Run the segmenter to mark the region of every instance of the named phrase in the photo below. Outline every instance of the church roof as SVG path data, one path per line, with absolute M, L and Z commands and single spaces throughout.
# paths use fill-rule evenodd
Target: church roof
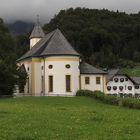
M 20 60 L 26 59 L 31 57 L 35 57 L 52 56 L 58 56 L 62 55 L 67 56 L 79 56 L 81 55 L 74 50 L 74 49 L 67 40 L 64 36 L 59 29 L 57 29 L 48 34 L 44 37 L 33 47 L 25 54 L 20 58 L 16 61 L 22 61 Z
M 85 62 L 82 62 L 80 65 L 80 73 L 83 74 L 107 74 L 105 71 L 98 69 L 89 64 Z
M 43 31 L 41 26 L 38 24 L 36 24 L 30 36 L 30 40 L 32 38 L 43 38 L 45 35 Z

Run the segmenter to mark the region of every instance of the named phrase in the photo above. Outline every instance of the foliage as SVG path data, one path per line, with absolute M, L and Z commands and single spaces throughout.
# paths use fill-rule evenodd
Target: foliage
M 131 67 L 133 67 L 133 61 L 136 62 L 140 62 L 140 14 L 131 14 L 131 15 L 117 11 L 118 12 L 109 11 L 104 9 L 102 10 L 91 9 L 81 8 L 77 8 L 75 9 L 71 8 L 66 10 L 61 10 L 58 15 L 55 15 L 55 16 L 49 23 L 44 26 L 44 29 L 47 33 L 59 27 L 64 34 L 77 51 L 83 55 L 84 59 L 90 63 L 99 66 L 112 68 L 113 67 L 126 67 L 122 64 L 130 65 L 126 63 L 129 62 Z M 124 61 L 121 63 L 120 59 Z
M 17 71 L 17 76 L 18 76 L 17 80 L 17 84 L 19 88 L 20 93 L 24 93 L 24 88 L 26 84 L 27 75 L 26 71 L 23 70 L 19 68 Z
M 128 99 L 126 98 L 122 100 L 122 106 L 131 108 L 140 109 L 140 100 L 135 100 L 130 98 Z
M 0 23 L 0 95 L 11 95 L 13 92 L 14 87 L 16 80 L 15 76 L 16 70 L 15 59 L 16 61 L 15 44 L 15 43 L 12 38 L 4 24 L 1 18 Z
M 102 103 L 90 98 L 80 97 L 67 98 L 63 97 L 25 97 L 21 98 L 0 99 L 0 120 L 1 124 L 0 131 L 0 139 L 3 140 L 64 140 L 115 140 L 113 139 L 120 140 L 127 140 L 129 139 L 134 140 L 138 140 L 140 137 L 140 121 L 139 117 L 140 115 L 140 111 L 103 104 Z
M 94 91 L 84 90 L 81 90 L 77 91 L 76 95 L 79 96 L 86 96 L 91 97 L 95 99 L 99 100 L 105 103 L 113 105 L 119 105 L 120 101 L 120 99 L 113 96 L 105 96 L 102 92 L 98 91 L 92 92 Z
M 17 41 L 14 40 L 14 38 L 12 38 L 7 28 L 6 28 L 2 19 L 0 19 L 0 96 L 5 96 L 14 94 L 13 93 L 14 87 L 17 82 L 17 77 L 19 77 L 19 79 L 24 77 L 24 81 L 26 77 L 25 76 L 23 73 L 17 72 L 16 60 L 19 56 L 19 55 L 24 53 L 23 49 L 19 52 L 18 46 L 21 46 L 21 44 L 18 44 Z
M 123 71 L 129 75 L 132 76 L 140 76 L 140 66 L 136 66 L 138 67 L 130 68 L 124 68 L 124 70 Z
M 95 92 L 87 90 L 80 90 L 78 91 L 77 91 L 76 95 L 79 96 L 86 96 L 91 97 L 98 100 L 102 101 L 104 103 L 114 105 L 126 107 L 136 109 L 140 109 L 140 101 L 139 99 L 129 98 L 121 98 L 113 96 L 109 95 L 111 96 L 108 96 L 99 91 L 95 91 Z

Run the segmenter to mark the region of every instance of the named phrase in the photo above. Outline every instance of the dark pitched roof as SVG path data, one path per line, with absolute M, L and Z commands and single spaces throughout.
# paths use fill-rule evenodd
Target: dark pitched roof
M 116 75 L 120 73 L 120 69 L 111 69 L 113 70 L 108 70 L 107 81 L 108 82 Z M 122 72 L 121 71 L 121 73 L 122 73 Z
M 61 55 L 68 56 L 79 56 L 81 55 L 77 53 L 69 43 L 59 29 L 57 29 L 48 34 L 39 41 L 35 46 L 30 49 L 27 53 L 17 60 L 18 61 L 32 57 L 36 57 L 51 56 L 57 56 Z
M 140 77 L 131 77 L 135 82 L 136 84 L 140 84 Z
M 83 74 L 107 74 L 105 71 L 98 69 L 87 63 L 83 62 L 80 64 L 80 73 Z
M 32 38 L 43 38 L 45 35 L 40 25 L 39 24 L 35 25 L 35 26 L 30 36 L 30 40 Z

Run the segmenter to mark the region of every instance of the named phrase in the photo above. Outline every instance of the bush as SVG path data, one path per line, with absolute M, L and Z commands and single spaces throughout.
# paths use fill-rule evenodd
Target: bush
M 110 104 L 113 105 L 119 105 L 120 101 L 120 99 L 114 96 L 104 96 L 104 103 Z
M 132 99 L 128 98 L 130 99 L 123 99 L 122 102 L 122 106 L 130 108 L 140 109 L 140 101 L 136 99 Z
M 108 96 L 103 93 L 99 91 L 96 91 L 92 92 L 94 91 L 84 90 L 79 90 L 78 92 L 77 90 L 76 96 L 84 96 L 91 97 L 98 100 L 102 101 L 102 102 L 107 104 L 121 106 L 131 108 L 140 109 L 140 100 L 136 99 L 128 98 L 123 98 L 112 96 L 113 95 Z
M 85 96 L 92 97 L 105 103 L 115 105 L 119 105 L 120 99 L 116 97 L 112 96 L 105 96 L 104 93 L 103 93 L 99 91 L 96 91 L 92 92 L 94 91 L 84 90 L 81 90 L 77 91 L 76 95 L 79 96 Z

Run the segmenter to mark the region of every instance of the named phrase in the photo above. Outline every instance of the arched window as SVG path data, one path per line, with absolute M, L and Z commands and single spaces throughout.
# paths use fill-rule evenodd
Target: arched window
M 139 85 L 135 85 L 135 89 L 139 89 Z
M 124 78 L 120 78 L 120 82 L 124 82 Z
M 121 86 L 118 88 L 122 91 L 123 90 L 123 86 Z
M 117 86 L 113 86 L 113 89 L 116 90 L 117 90 Z
M 114 78 L 114 81 L 117 82 L 118 82 L 118 78 Z
M 132 90 L 132 86 L 128 86 L 128 90 Z
M 125 81 L 128 81 L 128 78 L 125 78 Z
M 110 91 L 111 90 L 111 86 L 107 86 L 107 90 Z

